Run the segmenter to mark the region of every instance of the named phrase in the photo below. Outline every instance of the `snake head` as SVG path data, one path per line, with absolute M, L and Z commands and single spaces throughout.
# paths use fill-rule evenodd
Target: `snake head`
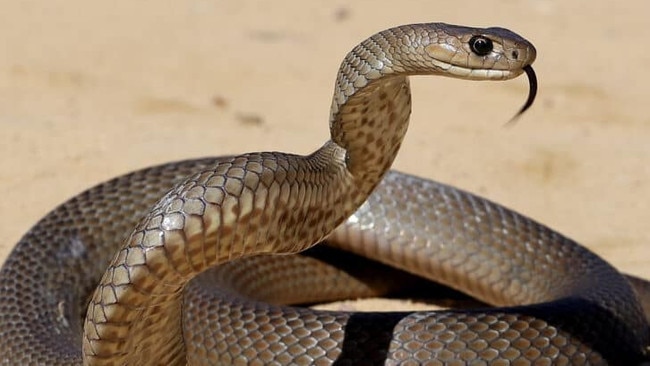
M 436 27 L 429 28 L 429 43 L 422 42 L 423 52 L 429 57 L 435 73 L 441 73 L 446 76 L 477 80 L 507 80 L 521 75 L 534 61 L 536 57 L 536 49 L 530 42 L 512 31 L 502 28 L 472 28 L 436 23 Z
M 537 91 L 537 80 L 532 65 L 536 58 L 536 50 L 532 43 L 508 29 L 496 27 L 486 28 L 476 28 L 452 25 L 443 23 L 426 23 L 396 27 L 379 33 L 370 39 L 364 46 L 368 49 L 381 48 L 389 51 L 382 54 L 380 64 L 385 66 L 384 74 L 396 73 L 410 75 L 432 74 L 471 80 L 509 80 L 526 72 L 530 85 L 528 97 L 525 103 L 509 123 L 513 122 L 534 103 Z
M 537 78 L 531 65 L 536 60 L 536 50 L 532 43 L 508 29 L 496 27 L 486 28 L 473 28 L 437 23 L 431 30 L 436 37 L 431 37 L 432 42 L 422 47 L 431 60 L 432 65 L 446 76 L 477 80 L 505 80 L 514 78 L 525 72 L 529 81 L 529 93 L 526 102 L 508 123 L 510 125 L 533 104 L 537 93 Z

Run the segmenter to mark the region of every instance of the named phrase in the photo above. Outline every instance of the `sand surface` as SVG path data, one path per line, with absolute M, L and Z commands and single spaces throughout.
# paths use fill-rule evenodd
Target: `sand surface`
M 394 168 L 449 183 L 482 195 L 529 215 L 586 245 L 624 271 L 650 278 L 650 115 L 647 108 L 650 83 L 647 18 L 650 2 L 637 0 L 618 3 L 602 0 L 583 2 L 565 0 L 491 1 L 206 1 L 28 1 L 5 1 L 0 12 L 0 175 L 0 258 L 4 258 L 20 236 L 53 207 L 96 183 L 145 166 L 187 158 L 263 150 L 277 150 L 308 154 L 328 137 L 327 119 L 335 73 L 343 56 L 356 43 L 376 31 L 396 24 L 433 21 L 511 28 L 531 40 L 539 50 L 536 68 L 541 85 L 537 102 L 514 128 L 501 128 L 525 100 L 527 85 L 523 78 L 503 83 L 470 83 L 456 80 L 424 78 L 413 79 L 414 106 L 411 127 Z

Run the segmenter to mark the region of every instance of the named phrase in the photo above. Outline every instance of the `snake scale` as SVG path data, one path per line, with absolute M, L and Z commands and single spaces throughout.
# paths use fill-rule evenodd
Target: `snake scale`
M 170 365 L 174 364 L 331 365 L 464 365 L 633 364 L 643 362 L 650 337 L 640 297 L 647 296 L 647 281 L 624 277 L 603 260 L 567 238 L 527 218 L 491 202 L 449 186 L 395 172 L 387 173 L 405 135 L 411 110 L 409 75 L 437 75 L 476 80 L 507 80 L 526 73 L 531 81 L 531 92 L 522 112 L 533 102 L 535 48 L 523 38 L 503 28 L 470 28 L 438 23 L 400 26 L 379 32 L 356 46 L 345 58 L 339 70 L 330 115 L 331 139 L 309 156 L 271 152 L 183 161 L 144 169 L 103 183 L 72 198 L 42 219 L 19 242 L 0 271 L 0 361 L 4 364 Z M 503 307 L 418 313 L 367 313 L 329 312 L 274 304 L 284 302 L 303 303 L 384 291 L 389 280 L 354 274 L 365 262 L 354 261 L 348 273 L 306 256 L 255 256 L 259 254 L 298 253 L 327 238 L 329 244 L 458 288 L 485 302 Z M 336 265 L 344 262 L 342 253 L 329 259 Z M 396 274 L 392 282 L 411 282 Z

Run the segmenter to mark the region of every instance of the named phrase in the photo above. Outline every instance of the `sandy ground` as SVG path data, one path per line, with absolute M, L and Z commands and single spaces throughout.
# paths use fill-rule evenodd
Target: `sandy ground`
M 474 83 L 418 77 L 413 81 L 414 107 L 411 128 L 394 168 L 450 183 L 490 198 L 537 219 L 588 246 L 622 270 L 650 278 L 650 233 L 647 229 L 650 207 L 650 119 L 646 103 L 650 87 L 647 17 L 650 2 L 638 0 L 617 4 L 604 0 L 585 2 L 564 0 L 492 1 L 396 1 L 182 1 L 24 1 L 3 1 L 0 17 L 0 192 L 0 259 L 4 257 L 23 233 L 50 209 L 82 190 L 107 179 L 141 167 L 186 158 L 262 150 L 277 150 L 308 153 L 327 139 L 327 118 L 335 73 L 344 54 L 360 40 L 380 29 L 403 23 L 434 21 L 511 28 L 534 42 L 538 49 L 536 68 L 540 82 L 539 100 L 514 128 L 501 128 L 524 101 L 527 85 L 523 78 L 505 83 Z

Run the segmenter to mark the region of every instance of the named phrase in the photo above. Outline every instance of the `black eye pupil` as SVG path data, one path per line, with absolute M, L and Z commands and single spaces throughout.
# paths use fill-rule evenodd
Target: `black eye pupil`
M 485 37 L 481 36 L 475 36 L 470 39 L 469 43 L 471 51 L 480 56 L 484 56 L 490 53 L 493 49 L 493 44 L 491 40 Z

